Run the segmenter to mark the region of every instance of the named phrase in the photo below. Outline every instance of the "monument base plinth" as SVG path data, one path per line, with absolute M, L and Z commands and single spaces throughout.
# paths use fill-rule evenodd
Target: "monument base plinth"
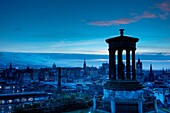
M 113 113 L 118 112 L 123 112 L 122 110 L 128 111 L 131 112 L 135 112 L 141 111 L 142 107 L 143 99 L 143 87 L 141 83 L 136 80 L 109 80 L 104 84 L 104 88 L 103 92 L 104 94 L 102 100 L 107 103 L 111 103 L 111 108 Z M 142 112 L 138 112 L 140 113 Z
M 114 90 L 116 91 L 120 91 L 123 90 L 121 91 L 127 90 L 125 91 L 139 90 L 143 89 L 144 87 L 141 83 L 136 80 L 108 80 L 104 85 L 104 89 Z

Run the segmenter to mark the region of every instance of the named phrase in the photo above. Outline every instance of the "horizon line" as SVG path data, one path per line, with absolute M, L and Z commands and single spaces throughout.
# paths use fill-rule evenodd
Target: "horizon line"
M 0 53 L 19 53 L 34 54 L 77 54 L 92 55 L 109 55 L 109 51 L 108 53 L 89 53 L 87 52 L 88 53 L 81 52 L 83 53 L 78 52 L 80 53 L 76 52 L 35 52 L 31 51 L 33 52 L 25 51 L 26 52 L 20 51 L 0 51 Z M 168 55 L 166 56 L 170 55 L 170 52 L 136 52 L 136 55 Z M 124 52 L 123 55 L 126 55 Z

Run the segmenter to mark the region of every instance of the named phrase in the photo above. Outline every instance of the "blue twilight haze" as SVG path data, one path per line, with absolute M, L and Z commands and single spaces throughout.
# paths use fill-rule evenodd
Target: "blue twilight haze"
M 0 21 L 0 52 L 9 52 L 44 53 L 68 53 L 91 54 L 108 54 L 108 46 L 105 42 L 105 39 L 119 35 L 118 29 L 123 28 L 125 29 L 125 35 L 128 35 L 139 38 L 139 42 L 137 44 L 137 51 L 136 53 L 140 55 L 151 54 L 159 57 L 159 54 L 167 56 L 166 62 L 170 65 L 170 14 L 170 1 L 168 0 L 100 0 L 0 0 L 0 12 L 1 16 Z M 165 60 L 160 57 L 159 61 L 160 60 Z

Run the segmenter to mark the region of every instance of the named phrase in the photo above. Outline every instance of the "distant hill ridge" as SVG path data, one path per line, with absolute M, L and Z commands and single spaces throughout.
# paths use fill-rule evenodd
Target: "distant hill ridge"
M 66 67 L 82 67 L 83 65 L 83 61 L 85 58 L 87 62 L 87 66 L 97 66 L 97 67 L 102 65 L 102 63 L 107 62 L 108 62 L 108 55 L 87 54 L 79 54 L 61 53 L 26 53 L 4 52 L 0 52 L 0 67 L 8 67 L 9 63 L 11 62 L 16 65 L 16 67 L 20 65 L 25 67 L 29 65 L 29 66 L 38 67 L 51 67 L 53 63 L 56 63 L 57 66 Z M 162 69 L 164 67 L 166 68 L 168 65 L 170 69 L 170 55 L 162 54 L 159 53 L 155 54 L 150 53 L 148 54 L 137 54 L 136 57 L 136 61 L 139 57 L 140 58 L 144 65 L 144 68 L 147 68 L 147 64 L 149 69 L 149 64 L 152 63 L 153 65 L 153 67 Z M 123 56 L 123 59 L 125 59 L 125 56 Z

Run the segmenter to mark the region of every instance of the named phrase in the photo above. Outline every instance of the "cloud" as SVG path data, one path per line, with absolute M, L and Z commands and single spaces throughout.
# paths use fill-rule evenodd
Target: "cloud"
M 156 5 L 156 7 L 163 11 L 164 12 L 170 12 L 170 2 L 163 2 L 161 3 Z
M 163 13 L 165 14 L 159 14 L 160 19 L 167 19 L 167 16 L 170 14 L 166 13 Z
M 115 23 L 111 20 L 112 21 L 96 21 L 88 22 L 89 25 L 104 26 L 109 26 L 114 24 Z
M 131 23 L 138 21 L 136 18 L 124 18 L 120 19 L 114 20 L 114 25 L 128 24 Z
M 154 14 L 149 12 L 144 12 L 140 15 L 135 15 L 130 18 L 121 18 L 116 20 L 102 21 L 94 21 L 88 22 L 89 25 L 104 26 L 118 25 L 127 24 L 133 23 L 138 21 L 142 19 L 157 18 L 157 15 Z
M 128 24 L 136 22 L 141 20 L 142 19 L 149 19 L 154 18 L 167 19 L 168 14 L 169 16 L 170 10 L 170 3 L 169 1 L 165 1 L 161 3 L 155 5 L 154 8 L 161 10 L 162 12 L 158 14 L 159 13 L 154 13 L 156 14 L 146 11 L 145 11 L 140 15 L 135 13 L 131 13 L 131 18 L 120 18 L 115 20 L 101 21 L 103 20 L 99 21 L 101 20 L 97 21 L 92 21 L 88 22 L 86 21 L 88 25 L 103 26 L 119 25 Z
M 161 20 L 162 19 L 167 19 L 168 14 L 169 16 L 170 10 L 170 2 L 166 1 L 163 2 L 155 5 L 157 6 L 154 8 L 156 8 L 160 9 L 163 13 L 162 14 L 158 14 Z
M 154 14 L 149 12 L 143 12 L 143 14 L 135 17 L 136 18 L 139 20 L 141 19 L 148 18 L 154 18 L 158 17 Z

